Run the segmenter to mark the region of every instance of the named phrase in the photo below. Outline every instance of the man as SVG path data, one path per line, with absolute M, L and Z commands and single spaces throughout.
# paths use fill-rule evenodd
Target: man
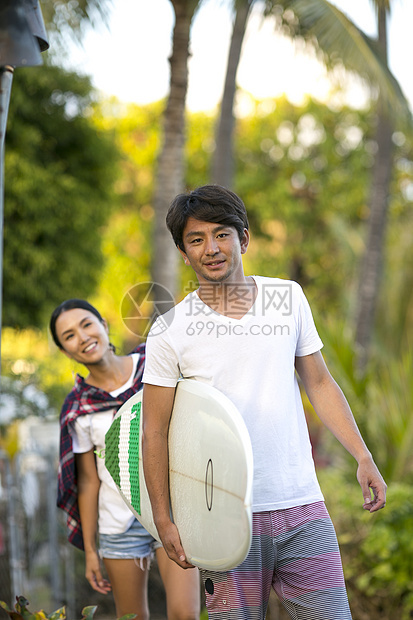
M 299 285 L 292 281 L 244 275 L 242 259 L 249 245 L 249 226 L 244 203 L 235 193 L 218 186 L 203 186 L 187 194 L 177 195 L 167 214 L 167 225 L 186 265 L 193 267 L 200 287 L 159 319 L 147 341 L 147 360 L 144 375 L 144 452 L 145 474 L 156 526 L 168 555 L 184 568 L 189 568 L 176 526 L 170 521 L 169 502 L 167 436 L 176 383 L 180 376 L 205 382 L 219 389 L 233 401 L 243 416 L 251 437 L 254 459 L 253 514 L 253 543 L 246 560 L 234 570 L 223 573 L 202 571 L 209 617 L 253 620 L 264 619 L 271 587 L 275 590 L 292 618 L 303 620 L 345 620 L 351 618 L 336 537 L 317 481 L 297 378 L 298 374 L 316 413 L 358 463 L 357 477 L 363 493 L 364 509 L 374 512 L 385 506 L 386 486 L 360 434 L 344 395 L 329 373 L 320 352 L 322 344 L 316 330 L 308 303 Z

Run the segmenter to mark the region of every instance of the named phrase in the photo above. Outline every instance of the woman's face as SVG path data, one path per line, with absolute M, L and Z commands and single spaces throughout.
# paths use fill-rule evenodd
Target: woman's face
M 55 326 L 57 336 L 65 354 L 76 361 L 85 365 L 88 365 L 100 362 L 103 357 L 110 349 L 107 325 L 105 321 L 101 322 L 94 314 L 87 310 L 79 308 L 69 310 L 65 311 L 57 318 Z

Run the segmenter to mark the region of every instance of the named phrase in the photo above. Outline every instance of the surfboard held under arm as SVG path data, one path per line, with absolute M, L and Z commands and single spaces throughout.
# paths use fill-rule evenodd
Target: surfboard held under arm
M 251 443 L 244 421 L 234 404 L 217 389 L 197 381 L 184 379 L 178 382 L 168 436 L 170 497 L 172 518 L 178 529 L 188 561 L 201 568 L 220 571 L 228 570 L 240 564 L 245 558 L 250 548 L 252 532 L 252 495 L 253 461 Z M 105 438 L 105 464 L 126 503 L 145 528 L 159 541 L 159 537 L 153 519 L 150 501 L 144 478 L 142 454 L 142 390 L 131 398 L 119 409 Z

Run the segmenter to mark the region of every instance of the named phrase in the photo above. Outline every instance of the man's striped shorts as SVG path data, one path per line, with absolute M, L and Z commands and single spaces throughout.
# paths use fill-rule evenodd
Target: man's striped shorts
M 340 555 L 335 530 L 323 501 L 307 505 L 253 514 L 253 533 L 251 549 L 245 561 L 233 570 L 226 572 L 201 571 L 205 592 L 209 620 L 264 620 L 267 608 L 271 587 L 273 587 L 290 616 L 296 620 L 351 620 Z

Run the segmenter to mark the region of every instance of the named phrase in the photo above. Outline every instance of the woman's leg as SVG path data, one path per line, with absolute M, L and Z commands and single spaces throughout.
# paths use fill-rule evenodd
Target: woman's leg
M 167 614 L 168 620 L 198 620 L 200 613 L 200 585 L 199 572 L 197 568 L 191 569 L 183 569 L 177 565 L 174 561 L 170 560 L 163 548 L 156 549 L 156 557 L 160 574 L 165 588 L 167 604 Z
M 114 559 L 102 558 L 111 584 L 116 607 L 117 619 L 128 613 L 135 613 L 138 620 L 149 620 L 149 613 L 147 591 L 148 578 L 147 559 L 143 560 L 144 569 L 141 568 L 139 559 Z

